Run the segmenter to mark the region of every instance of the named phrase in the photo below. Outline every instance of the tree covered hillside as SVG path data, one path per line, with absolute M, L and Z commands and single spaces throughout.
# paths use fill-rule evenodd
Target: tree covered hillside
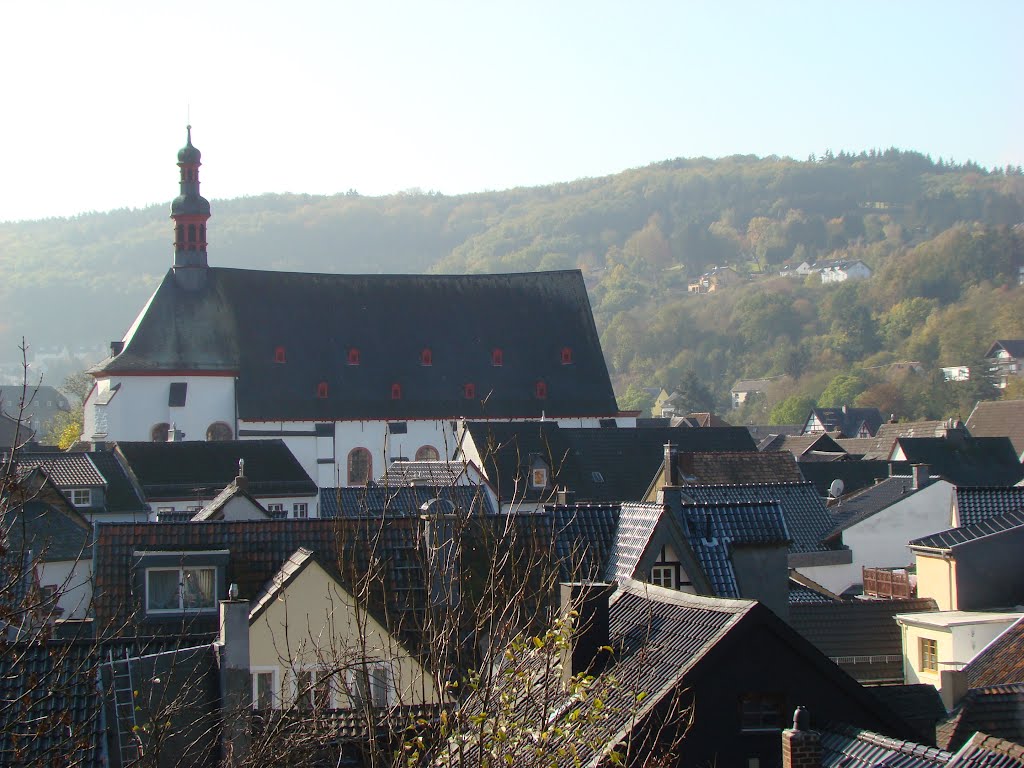
M 452 197 L 415 191 L 386 197 L 273 195 L 213 202 L 209 256 L 213 265 L 282 270 L 338 272 L 502 272 L 574 268 L 584 271 L 612 375 L 624 406 L 643 406 L 641 387 L 689 386 L 722 411 L 734 379 L 774 376 L 779 389 L 743 416 L 760 421 L 785 397 L 858 399 L 904 416 L 953 414 L 980 391 L 978 385 L 938 387 L 935 366 L 971 364 L 996 337 L 1024 337 L 1024 297 L 1017 278 L 1024 256 L 1024 181 L 1020 168 L 991 170 L 933 160 L 918 153 L 891 150 L 796 160 L 748 157 L 675 160 L 602 178 L 541 187 Z M 35 345 L 95 345 L 121 336 L 171 262 L 171 229 L 166 208 L 151 208 L 0 225 L 1 296 L 6 310 L 0 322 L 0 359 L 11 359 L 23 334 Z M 833 258 L 861 259 L 875 272 L 869 281 L 829 287 L 814 279 L 775 278 L 782 265 Z M 687 295 L 687 283 L 711 266 L 731 264 L 752 279 L 709 295 Z M 921 362 L 922 373 L 884 367 L 901 359 Z

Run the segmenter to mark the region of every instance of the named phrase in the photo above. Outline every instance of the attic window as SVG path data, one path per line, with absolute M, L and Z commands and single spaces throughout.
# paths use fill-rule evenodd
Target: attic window
M 347 359 L 347 364 L 352 366 L 356 366 L 360 365 L 360 349 L 353 347 L 348 350 Z
M 476 396 L 475 383 L 467 383 L 463 385 L 463 395 L 464 399 L 474 399 Z
M 169 568 L 150 568 L 145 571 L 146 599 L 147 614 L 176 613 L 194 611 L 207 612 L 216 610 L 217 587 L 216 567 L 173 567 Z
M 493 367 L 503 367 L 503 350 L 500 348 L 493 348 L 491 355 L 491 363 Z
M 171 382 L 169 390 L 168 407 L 181 407 L 185 406 L 187 394 L 187 382 Z
M 328 396 L 328 383 L 322 380 L 317 387 L 317 397 L 320 399 L 326 399 Z
M 393 383 L 391 386 L 391 400 L 400 400 L 402 397 L 402 389 L 400 383 Z
M 537 381 L 535 384 L 535 399 L 546 399 L 548 393 L 547 386 L 546 382 L 542 381 Z
M 72 504 L 77 507 L 87 507 L 92 506 L 91 489 L 73 489 L 70 491 Z
M 282 364 L 286 362 L 286 351 L 284 346 L 276 346 L 274 353 L 274 359 L 275 363 Z
M 427 367 L 432 366 L 432 352 L 430 348 L 423 348 L 421 352 L 421 365 Z
M 573 363 L 573 355 L 571 347 L 563 347 L 561 350 L 561 365 L 569 365 Z
M 741 730 L 746 731 L 780 731 L 783 726 L 783 696 L 775 693 L 750 693 L 742 696 L 740 704 L 741 716 Z
M 603 474 L 599 471 L 592 471 L 592 478 L 593 482 L 598 483 L 603 483 L 604 479 Z
M 439 461 L 439 452 L 434 446 L 428 445 L 424 445 L 419 448 L 416 453 L 415 456 L 416 461 Z

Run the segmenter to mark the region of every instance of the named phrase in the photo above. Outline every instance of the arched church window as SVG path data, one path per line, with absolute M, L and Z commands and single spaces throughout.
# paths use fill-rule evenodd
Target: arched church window
M 233 439 L 233 433 L 231 427 L 227 424 L 223 422 L 215 422 L 208 427 L 206 433 L 206 440 L 211 442 L 224 441 L 229 441 Z
M 428 445 L 424 445 L 419 448 L 416 453 L 415 456 L 416 461 L 439 461 L 439 452 L 434 446 Z
M 167 442 L 169 434 L 170 427 L 169 423 L 158 423 L 151 428 L 151 442 Z
M 367 448 L 358 447 L 351 450 L 348 456 L 348 468 L 347 466 L 348 485 L 365 485 L 371 479 L 372 473 L 372 456 Z

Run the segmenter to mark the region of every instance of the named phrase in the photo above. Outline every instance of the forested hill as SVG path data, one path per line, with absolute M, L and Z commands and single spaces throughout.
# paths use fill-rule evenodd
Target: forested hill
M 892 150 L 798 160 L 741 156 L 719 159 L 675 160 L 606 177 L 549 186 L 451 197 L 414 191 L 385 197 L 276 195 L 212 202 L 210 264 L 261 269 L 338 272 L 496 272 L 580 268 L 585 274 L 614 382 L 626 406 L 642 402 L 638 388 L 703 384 L 720 410 L 734 379 L 786 375 L 784 392 L 817 398 L 838 373 L 858 380 L 856 395 L 895 407 L 910 395 L 876 373 L 884 363 L 906 359 L 922 361 L 927 375 L 935 366 L 972 362 L 995 337 L 1024 337 L 1024 300 L 1016 279 L 1023 256 L 1024 178 L 1019 167 L 994 170 L 933 160 L 918 153 Z M 171 227 L 166 206 L 0 225 L 3 315 L 0 319 L 0 361 L 12 360 L 22 335 L 35 345 L 92 346 L 120 338 L 172 261 Z M 837 258 L 860 258 L 875 271 L 870 281 L 833 288 L 775 276 L 782 264 Z M 712 295 L 687 296 L 687 282 L 715 264 L 731 264 L 756 278 Z M 952 410 L 952 402 L 937 403 L 931 394 L 927 413 Z M 875 390 L 888 384 L 888 400 Z

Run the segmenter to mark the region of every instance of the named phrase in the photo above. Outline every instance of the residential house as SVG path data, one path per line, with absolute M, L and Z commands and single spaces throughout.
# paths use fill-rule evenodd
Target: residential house
M 282 439 L 268 440 L 153 442 L 119 442 L 112 449 L 143 493 L 152 521 L 187 520 L 211 501 L 239 474 L 240 462 L 247 480 L 247 490 L 272 516 L 303 519 L 319 517 L 318 488 Z
M 715 451 L 679 451 L 675 445 L 667 444 L 665 452 L 665 458 L 644 498 L 647 502 L 657 500 L 659 490 L 666 486 L 758 484 L 782 482 L 800 482 L 802 478 L 799 467 L 793 456 L 785 452 Z
M 970 381 L 971 370 L 969 366 L 960 365 L 962 366 L 945 366 L 941 368 L 944 381 L 949 382 L 963 382 Z
M 552 422 L 529 423 L 468 421 L 461 425 L 457 463 L 468 462 L 478 467 L 496 488 L 502 509 L 538 509 L 557 500 L 559 490 L 566 490 L 562 500 L 601 502 L 639 501 L 646 498 L 650 483 L 664 461 L 664 445 L 670 442 L 681 451 L 701 452 L 742 451 L 753 453 L 756 448 L 746 429 L 739 427 L 647 427 L 567 428 Z
M 973 437 L 964 427 L 958 426 L 947 430 L 945 437 L 900 437 L 896 439 L 888 457 L 889 461 L 899 461 L 929 466 L 933 475 L 938 475 L 958 486 L 987 486 L 1012 485 L 1024 478 L 1024 469 L 1008 437 Z
M 800 461 L 798 466 L 804 480 L 812 482 L 821 497 L 831 497 L 833 490 L 837 490 L 839 496 L 853 494 L 889 477 L 891 472 L 891 464 L 885 460 L 858 459 L 860 460 L 813 461 Z
M 35 439 L 35 433 L 23 423 L 14 418 L 0 412 L 0 451 L 7 452 L 14 448 L 20 448 Z
M 69 411 L 71 407 L 66 397 L 53 387 L 41 384 L 36 386 L 25 387 L 18 385 L 0 385 L 0 413 L 11 419 L 19 420 L 25 429 L 41 434 L 57 415 Z
M 844 282 L 848 280 L 861 280 L 871 278 L 872 270 L 860 260 L 851 261 L 839 260 L 840 261 L 820 262 L 815 264 L 814 269 L 819 272 L 823 284 Z
M 765 393 L 768 389 L 771 383 L 771 379 L 757 379 L 753 380 L 739 380 L 733 384 L 730 391 L 732 407 L 734 409 L 738 408 L 746 402 L 747 398 L 752 395 Z
M 758 450 L 762 452 L 772 452 L 779 451 L 791 453 L 800 462 L 821 461 L 832 462 L 845 459 L 848 455 L 839 442 L 827 433 L 793 435 L 779 434 L 769 435 L 758 444 Z
M 949 527 L 958 528 L 974 525 L 1002 515 L 1008 515 L 1024 510 L 1024 487 L 1018 485 L 1011 487 L 997 486 L 993 487 L 981 486 L 957 487 L 952 503 Z
M 688 292 L 692 294 L 706 294 L 715 292 L 720 289 L 740 282 L 744 279 L 735 268 L 730 266 L 716 266 L 688 284 Z
M 1022 368 L 1022 359 L 1024 359 L 1024 339 L 1005 339 L 994 341 L 983 357 L 989 363 L 989 371 L 993 378 L 995 386 L 1000 389 L 1006 389 L 1009 377 L 1020 375 Z
M 813 408 L 804 423 L 802 434 L 831 433 L 838 433 L 837 437 L 847 438 L 868 437 L 874 436 L 884 420 L 880 411 L 876 408 L 856 408 L 844 406 L 835 408 Z
M 965 423 L 969 433 L 977 437 L 988 437 L 1005 436 L 1009 437 L 1019 458 L 1024 462 L 1024 400 L 992 400 L 994 401 L 979 401 Z
M 860 452 L 864 460 L 887 460 L 897 439 L 904 437 L 923 437 L 942 438 L 947 436 L 951 430 L 964 428 L 961 422 L 951 419 L 946 420 L 926 420 L 911 422 L 904 422 L 888 421 L 881 424 L 873 436 L 866 441 L 864 450 Z
M 574 636 L 573 649 L 565 658 L 571 672 L 599 669 L 598 682 L 574 700 L 561 696 L 547 702 L 528 687 L 508 693 L 516 697 L 511 706 L 522 713 L 518 727 L 537 728 L 559 723 L 578 707 L 589 708 L 600 695 L 605 716 L 566 727 L 574 736 L 571 750 L 552 733 L 551 750 L 556 765 L 600 766 L 607 763 L 611 750 L 620 750 L 623 765 L 638 766 L 659 758 L 658 746 L 682 745 L 671 758 L 673 765 L 778 765 L 783 757 L 778 735 L 797 701 L 802 702 L 821 719 L 849 722 L 907 738 L 912 729 L 764 606 L 752 601 L 709 598 L 626 580 L 607 599 L 608 588 L 596 585 L 575 604 L 585 606 L 580 624 L 591 629 Z M 476 749 L 453 755 L 453 766 L 478 765 Z M 466 704 L 470 718 L 479 706 L 471 699 Z M 609 674 L 622 683 L 616 687 L 604 684 Z M 606 657 L 599 654 L 604 646 L 613 649 Z
M 344 275 L 229 269 L 209 265 L 207 250 L 210 203 L 199 194 L 200 153 L 189 140 L 178 154 L 181 193 L 172 204 L 174 255 L 172 266 L 122 340 L 111 343 L 111 355 L 90 370 L 96 384 L 85 402 L 84 438 L 91 442 L 163 441 L 178 431 L 191 441 L 281 438 L 318 487 L 363 484 L 392 459 L 448 459 L 455 445 L 453 421 L 462 417 L 523 420 L 558 419 L 575 426 L 597 426 L 599 419 L 617 419 L 619 413 L 581 273 L 577 270 L 499 275 Z M 455 311 L 458 322 L 440 322 Z

